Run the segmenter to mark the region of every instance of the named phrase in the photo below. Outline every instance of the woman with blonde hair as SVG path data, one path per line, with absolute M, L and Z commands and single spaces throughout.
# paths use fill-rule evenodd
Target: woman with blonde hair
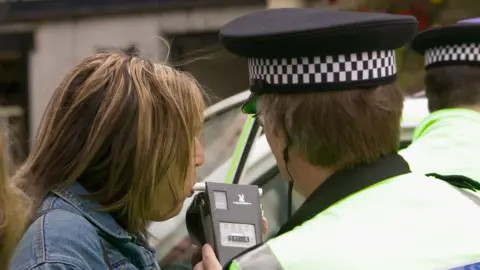
M 27 160 L 14 177 L 27 193 L 38 200 L 38 210 L 22 239 L 12 262 L 12 269 L 158 269 L 154 249 L 148 246 L 146 240 L 148 222 L 166 220 L 180 213 L 185 198 L 192 195 L 192 189 L 196 179 L 195 168 L 204 162 L 203 150 L 196 137 L 200 132 L 203 122 L 204 99 L 199 86 L 191 76 L 168 66 L 125 54 L 112 52 L 97 54 L 82 61 L 64 79 L 55 92 L 44 114 L 34 146 Z
M 10 179 L 10 168 L 9 157 L 6 144 L 6 139 L 3 133 L 0 137 L 0 269 L 7 269 L 12 255 L 18 242 L 22 235 L 27 220 L 28 212 L 29 200 L 21 190 L 16 187 Z

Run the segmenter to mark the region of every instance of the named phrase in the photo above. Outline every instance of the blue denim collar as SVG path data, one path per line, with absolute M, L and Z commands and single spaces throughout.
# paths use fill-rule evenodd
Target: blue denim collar
M 82 196 L 88 194 L 88 192 L 80 183 L 74 183 L 66 188 L 58 189 L 54 189 L 52 192 L 70 204 L 83 214 L 91 223 L 98 227 L 100 233 L 106 235 L 104 236 L 125 242 L 131 241 L 136 237 L 134 237 L 121 227 L 109 213 L 96 210 L 101 207 L 99 203 L 89 200 Z

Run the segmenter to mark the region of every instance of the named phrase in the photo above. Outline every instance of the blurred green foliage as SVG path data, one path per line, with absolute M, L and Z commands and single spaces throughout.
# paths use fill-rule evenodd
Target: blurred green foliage
M 429 27 L 451 24 L 464 19 L 475 17 L 480 17 L 480 0 L 445 0 L 436 2 L 431 0 L 365 0 L 359 2 L 358 6 L 363 10 L 380 11 L 392 13 L 400 12 L 407 10 L 420 9 L 426 17 L 426 22 Z M 425 73 L 424 68 L 424 61 L 423 56 L 416 53 L 407 46 L 397 50 L 397 60 L 398 76 L 397 85 L 405 92 L 411 94 L 423 90 L 424 86 L 423 79 Z

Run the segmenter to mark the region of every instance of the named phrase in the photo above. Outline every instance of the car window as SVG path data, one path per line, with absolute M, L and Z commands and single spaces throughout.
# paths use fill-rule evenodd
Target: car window
M 200 139 L 204 148 L 206 157 L 205 162 L 197 171 L 197 176 L 200 180 L 200 181 L 213 172 L 217 168 L 232 156 L 247 117 L 247 115 L 241 113 L 240 105 L 234 106 L 223 112 L 212 117 L 204 123 L 204 127 Z
M 271 173 L 267 178 L 260 182 L 265 182 L 259 185 L 263 188 L 264 192 L 261 198 L 261 202 L 264 210 L 264 215 L 268 222 L 267 239 L 273 237 L 278 231 L 283 224 L 287 221 L 288 217 L 287 209 L 288 207 L 288 183 L 281 177 L 277 165 L 271 170 L 275 173 Z M 297 192 L 293 192 L 292 202 L 293 210 L 294 212 L 300 207 L 304 200 Z

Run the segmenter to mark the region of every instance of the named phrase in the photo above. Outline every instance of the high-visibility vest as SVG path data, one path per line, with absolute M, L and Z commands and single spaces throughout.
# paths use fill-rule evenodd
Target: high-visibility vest
M 414 131 L 412 143 L 409 147 L 399 152 L 409 164 L 412 171 L 426 174 L 431 173 L 436 173 L 442 175 L 463 175 L 474 180 L 480 181 L 480 117 L 480 113 L 473 110 L 456 108 L 440 110 L 432 113 L 421 122 Z
M 451 269 L 461 265 L 467 265 L 480 259 L 480 208 L 477 195 L 468 191 L 461 190 L 442 180 L 416 173 L 409 173 L 387 179 L 344 198 L 294 229 L 269 241 L 238 257 L 230 264 L 229 269 L 270 269 L 305 270 L 309 269 L 338 270 L 366 269 L 371 270 L 398 269 L 406 270 Z

